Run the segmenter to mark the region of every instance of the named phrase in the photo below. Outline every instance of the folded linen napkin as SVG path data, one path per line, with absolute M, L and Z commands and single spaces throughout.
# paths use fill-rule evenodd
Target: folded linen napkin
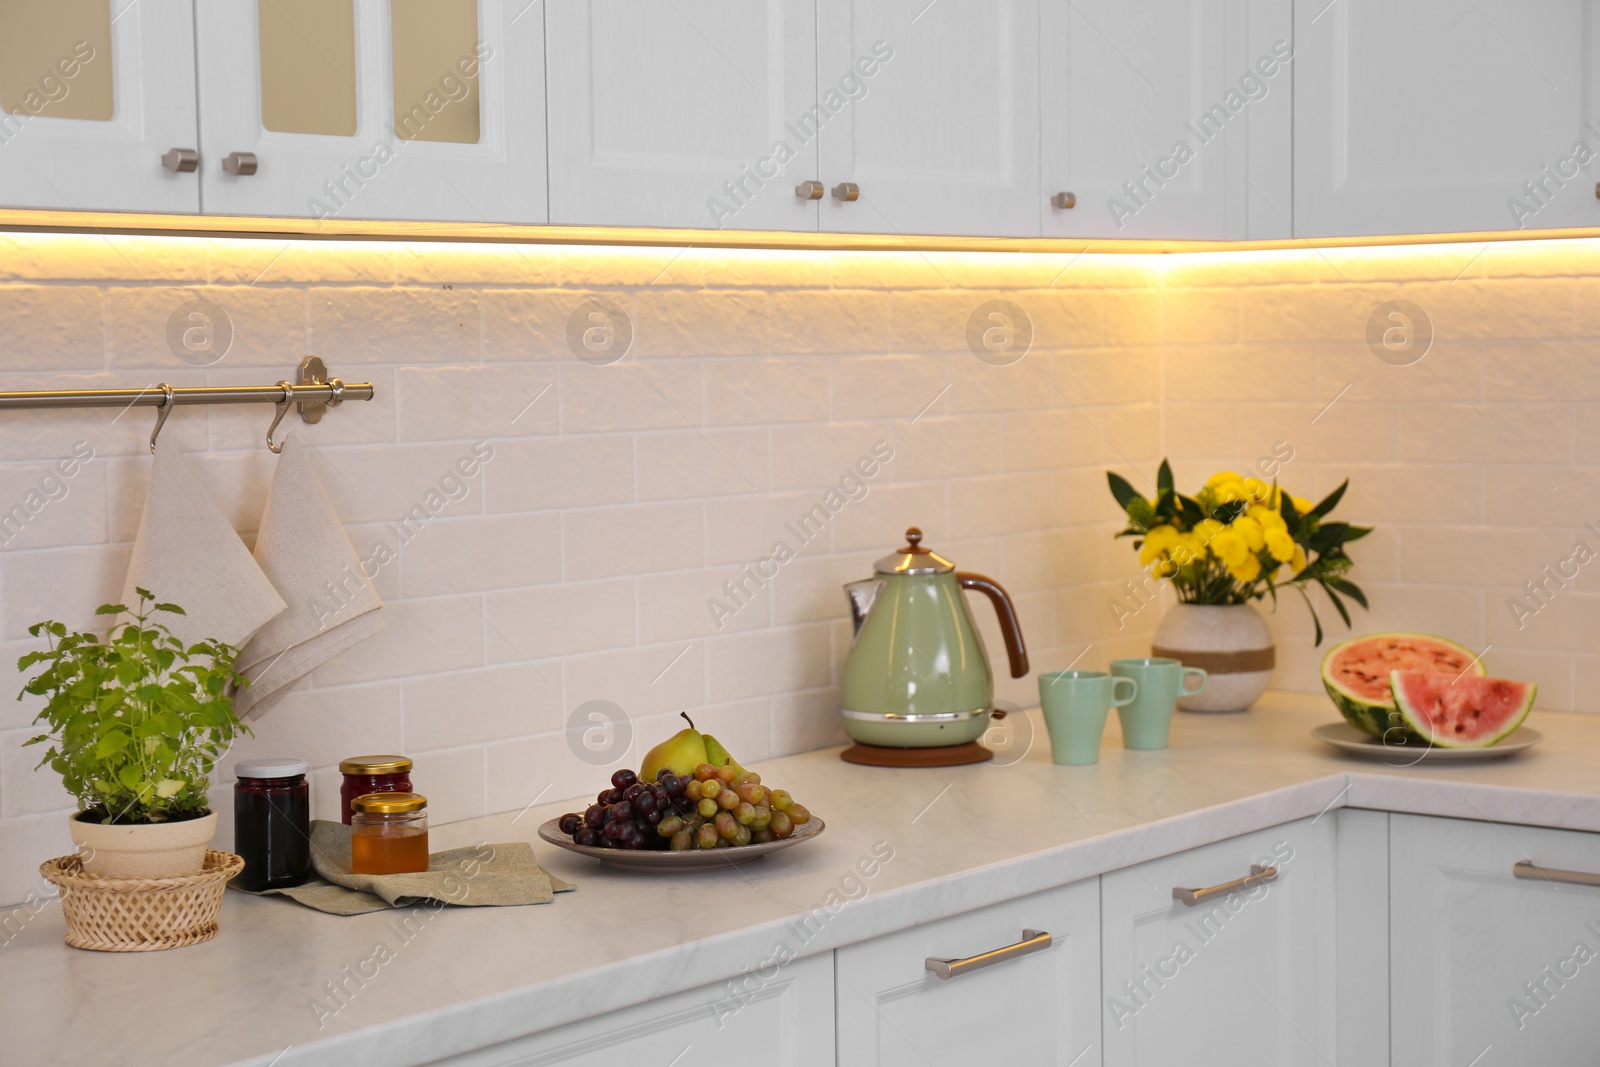
M 429 871 L 411 874 L 367 875 L 351 873 L 351 830 L 341 823 L 315 819 L 312 824 L 312 867 L 320 878 L 299 887 L 266 890 L 254 895 L 283 895 L 318 910 L 339 915 L 355 915 L 411 906 L 423 901 L 435 901 L 462 906 L 511 906 L 551 902 L 554 893 L 571 891 L 577 887 L 544 871 L 537 863 L 528 842 L 482 844 L 430 854 Z
M 286 438 L 273 478 L 255 547 L 255 560 L 289 608 L 260 629 L 239 656 L 239 669 L 251 682 L 234 696 L 235 707 L 242 717 L 255 719 L 276 704 L 299 681 L 324 662 L 384 628 L 380 599 L 310 463 L 309 449 L 293 431 Z
M 152 592 L 158 601 L 175 603 L 185 610 L 184 616 L 160 613 L 155 619 L 168 627 L 185 646 L 207 638 L 242 647 L 264 624 L 284 612 L 286 605 L 234 529 L 196 479 L 174 440 L 157 438 L 150 486 L 120 602 L 136 609 L 139 587 Z

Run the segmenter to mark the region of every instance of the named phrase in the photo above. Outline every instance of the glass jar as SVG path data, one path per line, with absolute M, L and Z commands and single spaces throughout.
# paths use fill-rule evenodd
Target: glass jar
M 306 780 L 307 763 L 289 757 L 241 761 L 235 768 L 237 779 L 234 788 L 234 850 L 244 859 L 244 868 L 235 881 L 240 888 L 254 891 L 299 886 L 308 880 L 311 869 L 309 785 Z
M 353 757 L 341 761 L 340 770 L 344 777 L 341 786 L 341 821 L 348 826 L 352 823 L 352 803 L 354 799 L 365 794 L 387 792 L 411 792 L 413 786 L 409 775 L 414 763 L 408 758 L 396 755 L 370 755 Z
M 351 826 L 352 873 L 372 875 L 425 872 L 429 865 L 428 830 L 425 797 L 414 793 L 389 792 L 368 794 L 354 798 Z

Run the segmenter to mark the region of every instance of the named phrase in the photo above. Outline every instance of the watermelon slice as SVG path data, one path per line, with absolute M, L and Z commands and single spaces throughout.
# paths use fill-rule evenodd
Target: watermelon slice
M 1390 683 L 1390 672 L 1416 670 L 1440 672 L 1453 677 L 1464 673 L 1483 676 L 1488 672 L 1472 651 L 1458 644 L 1432 635 L 1407 632 L 1387 632 L 1351 639 L 1333 647 L 1323 658 L 1321 673 L 1326 690 L 1348 723 L 1381 740 L 1392 728 L 1406 729 L 1404 718 L 1398 713 Z
M 1415 670 L 1391 671 L 1390 682 L 1397 706 L 1409 730 L 1432 745 L 1445 748 L 1478 748 L 1491 746 L 1517 729 L 1529 714 L 1537 693 L 1537 684 L 1474 675 Z

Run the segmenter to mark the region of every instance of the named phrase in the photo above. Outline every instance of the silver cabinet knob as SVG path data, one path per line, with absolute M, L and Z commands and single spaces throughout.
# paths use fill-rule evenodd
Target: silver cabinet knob
M 853 202 L 859 198 L 859 188 L 857 184 L 852 182 L 841 182 L 832 189 L 832 197 L 844 202 Z
M 1076 197 L 1074 193 L 1065 191 L 1056 193 L 1050 201 L 1055 208 L 1064 210 L 1074 208 L 1076 203 Z
M 168 150 L 161 158 L 161 162 L 166 169 L 176 172 L 192 172 L 198 169 L 199 155 L 196 150 L 189 148 L 174 148 Z
M 826 190 L 822 183 L 816 180 L 806 180 L 795 187 L 796 196 L 807 201 L 819 200 L 823 197 Z
M 258 167 L 257 156 L 252 152 L 233 152 L 222 159 L 222 167 L 225 172 L 239 176 L 246 176 L 256 174 Z

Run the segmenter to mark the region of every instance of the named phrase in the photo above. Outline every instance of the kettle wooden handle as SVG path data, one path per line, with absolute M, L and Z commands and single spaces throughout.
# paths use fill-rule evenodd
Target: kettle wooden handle
M 1029 673 L 1029 662 L 1024 642 L 1011 599 L 1002 587 L 993 580 L 983 575 L 967 572 L 956 572 L 955 578 L 962 589 L 980 591 L 989 597 L 996 611 L 1008 657 L 1011 676 L 1018 679 Z

